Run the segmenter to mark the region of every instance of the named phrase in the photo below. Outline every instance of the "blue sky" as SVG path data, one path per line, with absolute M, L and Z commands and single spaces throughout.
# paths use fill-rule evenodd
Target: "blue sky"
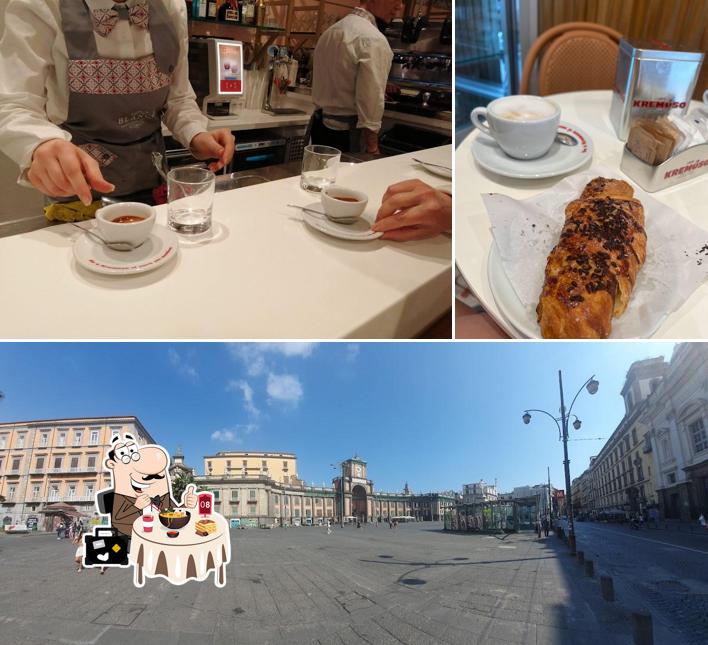
M 188 463 L 203 472 L 204 455 L 223 450 L 277 450 L 297 453 L 299 476 L 308 482 L 329 483 L 334 473 L 331 465 L 358 453 L 368 464 L 368 473 L 377 490 L 401 490 L 407 480 L 414 491 L 461 489 L 462 484 L 485 478 L 503 490 L 544 481 L 549 465 L 553 484 L 563 489 L 562 445 L 555 426 L 549 418 L 537 414 L 528 427 L 520 421 L 524 408 L 540 408 L 555 413 L 559 407 L 557 370 L 562 368 L 567 401 L 593 373 L 601 384 L 597 395 L 580 394 L 574 410 L 584 423 L 569 444 L 572 476 L 577 476 L 599 450 L 623 416 L 624 406 L 620 393 L 628 367 L 635 360 L 662 355 L 669 360 L 674 343 L 551 343 L 273 343 L 216 344 L 210 343 L 0 344 L 0 389 L 6 396 L 0 403 L 0 422 L 83 416 L 136 415 L 152 435 L 171 452 L 181 444 Z

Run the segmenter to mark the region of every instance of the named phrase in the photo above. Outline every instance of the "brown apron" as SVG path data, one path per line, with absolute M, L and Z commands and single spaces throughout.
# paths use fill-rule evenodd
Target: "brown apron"
M 68 117 L 61 127 L 72 135 L 72 141 L 98 161 L 105 179 L 117 186 L 111 196 L 119 197 L 153 189 L 160 184 L 160 176 L 153 164 L 151 154 L 165 151 L 161 128 L 161 116 L 164 111 L 173 72 L 179 58 L 179 40 L 171 24 L 170 16 L 162 0 L 149 0 L 149 32 L 155 53 L 135 60 L 99 58 L 95 39 L 101 37 L 94 32 L 90 10 L 84 0 L 60 0 L 62 26 L 69 57 L 68 73 L 69 93 Z M 114 5 L 121 19 L 128 19 L 128 6 Z

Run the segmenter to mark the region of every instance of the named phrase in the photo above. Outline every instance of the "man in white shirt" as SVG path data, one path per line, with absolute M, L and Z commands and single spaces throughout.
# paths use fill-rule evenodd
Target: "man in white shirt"
M 228 130 L 207 131 L 207 120 L 198 107 L 188 79 L 188 45 L 186 6 L 183 0 L 6 0 L 4 33 L 0 45 L 0 147 L 21 168 L 20 183 L 29 184 L 53 198 L 66 199 L 75 195 L 87 205 L 96 194 L 112 192 L 114 196 L 146 201 L 161 179 L 152 162 L 152 152 L 165 152 L 161 129 L 163 121 L 173 135 L 199 159 L 217 159 L 209 166 L 215 171 L 231 161 L 235 140 Z
M 361 150 L 360 142 L 363 134 L 366 152 L 379 154 L 378 135 L 382 122 L 386 84 L 393 56 L 391 48 L 383 32 L 403 6 L 402 0 L 360 0 L 360 6 L 323 32 L 316 45 L 313 64 L 313 98 L 316 108 L 312 124 L 312 140 L 314 144 L 329 145 L 346 152 L 357 152 Z

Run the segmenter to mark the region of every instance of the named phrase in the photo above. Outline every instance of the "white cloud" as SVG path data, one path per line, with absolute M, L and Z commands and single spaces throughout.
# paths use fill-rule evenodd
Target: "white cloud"
M 198 379 L 198 372 L 193 366 L 189 364 L 187 360 L 181 357 L 179 353 L 171 347 L 168 351 L 168 357 L 170 364 L 174 367 L 178 374 L 195 383 Z
M 226 391 L 238 391 L 242 392 L 244 401 L 244 409 L 253 416 L 257 416 L 260 414 L 260 410 L 255 406 L 253 396 L 254 394 L 253 389 L 247 381 L 241 380 L 238 381 L 234 380 L 230 380 L 226 387 Z
M 360 352 L 360 344 L 347 344 L 345 352 L 345 361 L 349 363 L 355 362 Z
M 277 375 L 269 372 L 267 383 L 267 391 L 270 401 L 279 401 L 296 405 L 298 404 L 303 395 L 303 388 L 298 377 L 293 375 L 287 374 Z
M 280 356 L 288 358 L 308 358 L 313 352 L 316 344 L 305 342 L 294 342 L 290 343 L 232 343 L 228 345 L 228 350 L 233 359 L 242 361 L 245 365 L 250 376 L 257 376 L 262 374 L 266 371 L 267 365 L 266 360 L 267 356 Z
M 217 441 L 238 444 L 243 444 L 243 438 L 251 434 L 257 430 L 257 426 L 254 424 L 247 424 L 245 425 L 238 425 L 233 428 L 219 430 L 212 433 L 210 438 L 214 441 Z

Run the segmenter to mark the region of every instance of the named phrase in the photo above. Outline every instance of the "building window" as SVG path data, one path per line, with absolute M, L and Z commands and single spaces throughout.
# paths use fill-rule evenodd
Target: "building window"
M 36 464 L 35 466 L 36 470 L 42 470 L 44 467 L 44 456 L 38 456 L 36 460 Z
M 12 467 L 11 470 L 14 471 L 19 471 L 21 462 L 21 458 L 14 458 L 12 463 Z
M 263 470 L 267 470 L 267 460 L 262 460 L 262 462 L 261 466 Z
M 288 463 L 285 459 L 283 462 L 283 471 L 287 472 L 288 470 Z
M 57 501 L 59 497 L 59 485 L 57 484 L 51 484 L 50 489 L 49 501 Z
M 40 436 L 40 447 L 44 447 L 43 448 L 48 446 L 48 434 L 43 432 Z
M 663 455 L 664 454 L 664 459 L 669 460 L 673 458 L 672 449 L 670 439 L 669 437 L 663 437 L 661 441 Z
M 213 491 L 214 501 L 216 502 L 220 501 L 220 491 L 216 490 L 217 491 Z
M 256 490 L 249 490 L 249 499 L 254 500 L 256 499 Z
M 74 436 L 74 446 L 80 446 L 82 442 L 82 438 L 83 434 L 81 431 L 75 431 Z
M 79 456 L 77 455 L 73 455 L 71 456 L 70 467 L 72 472 L 76 472 L 78 470 L 79 466 Z
M 632 431 L 632 444 L 636 446 L 638 442 L 636 428 L 633 428 Z
M 63 457 L 59 456 L 54 458 L 54 469 L 59 469 L 62 467 L 62 463 Z
M 32 499 L 36 499 L 39 498 L 40 486 L 39 484 L 33 484 L 32 489 Z
M 94 483 L 92 482 L 86 482 L 84 485 L 85 495 L 86 497 L 91 498 L 93 497 L 94 493 Z
M 68 497 L 71 501 L 75 498 L 76 488 L 76 484 L 72 483 L 68 485 Z
M 689 429 L 692 439 L 695 453 L 698 453 L 708 449 L 708 436 L 702 418 L 700 418 L 689 425 Z
M 16 490 L 16 486 L 14 485 L 9 485 L 8 490 L 8 500 L 11 501 L 14 499 L 15 492 Z
M 237 501 L 238 503 L 239 497 L 239 490 L 237 489 L 232 489 L 231 492 L 231 500 L 233 501 Z
M 66 432 L 61 432 L 59 433 L 58 442 L 58 447 L 65 447 L 66 445 Z
M 24 448 L 25 436 L 25 434 L 18 434 L 17 448 L 20 449 Z
M 247 460 L 243 459 L 245 460 L 242 460 L 242 466 L 243 468 L 247 468 Z
M 90 436 L 89 445 L 94 446 L 98 444 L 99 434 L 98 430 L 92 430 L 90 434 Z
M 226 462 L 226 466 L 227 470 L 231 468 L 231 460 L 227 460 Z
M 87 462 L 87 467 L 90 469 L 94 469 L 96 466 L 96 455 L 92 454 L 88 455 Z
M 0 435 L 0 449 L 5 449 L 7 444 L 7 435 L 3 434 L 5 435 Z
M 676 482 L 676 477 L 675 473 L 669 473 L 668 476 L 668 480 L 670 484 L 675 484 Z
M 256 509 L 257 511 L 256 505 L 250 505 L 249 508 L 249 514 L 252 515 L 256 515 Z

